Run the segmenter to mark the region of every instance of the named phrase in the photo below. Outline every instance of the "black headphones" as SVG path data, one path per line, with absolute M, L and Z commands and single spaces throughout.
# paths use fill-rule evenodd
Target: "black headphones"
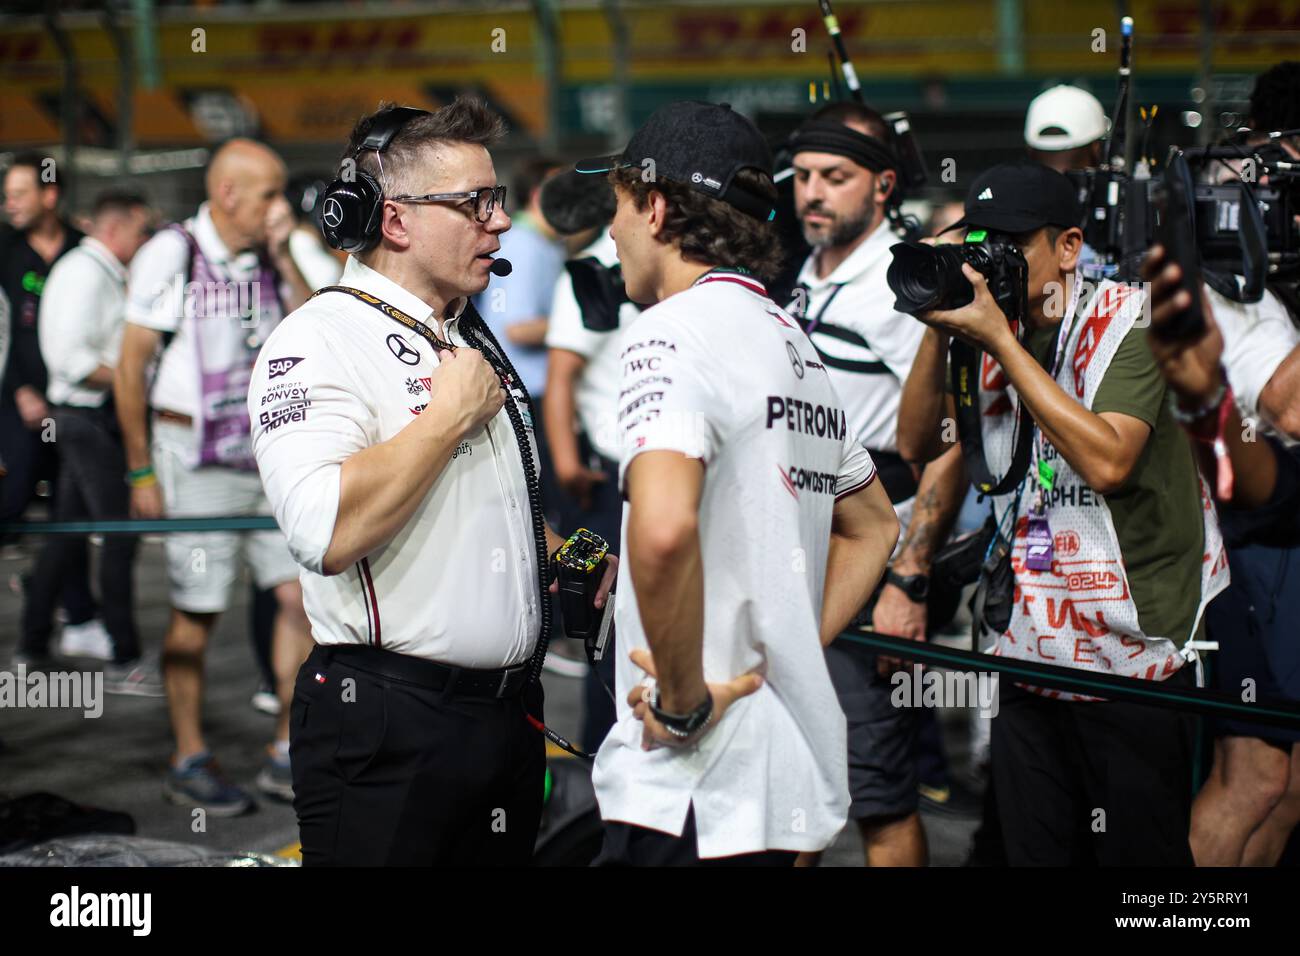
M 367 173 L 355 168 L 351 182 L 337 177 L 326 189 L 320 200 L 320 223 L 324 239 L 330 247 L 350 253 L 362 252 L 374 246 L 379 239 L 383 194 L 379 182 Z M 367 134 L 352 156 L 354 160 L 366 149 L 381 153 L 408 122 L 417 116 L 428 115 L 428 111 L 409 107 L 394 107 L 376 118 Z

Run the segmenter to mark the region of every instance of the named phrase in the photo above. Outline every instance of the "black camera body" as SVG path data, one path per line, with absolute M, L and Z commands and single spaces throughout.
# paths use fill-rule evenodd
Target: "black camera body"
M 961 270 L 962 263 L 969 264 L 986 278 L 990 292 L 1009 321 L 1020 322 L 1024 320 L 1027 301 L 1028 267 L 1022 252 L 1009 234 L 972 228 L 962 243 L 932 246 L 917 242 L 900 242 L 891 247 L 893 258 L 886 275 L 887 283 L 896 296 L 894 309 L 911 315 L 962 308 L 974 300 L 974 289 Z
M 1254 149 L 1232 144 L 1224 146 L 1173 149 L 1160 178 L 1140 178 L 1106 167 L 1067 172 L 1085 208 L 1084 239 L 1095 255 L 1088 277 L 1136 281 L 1147 249 L 1165 232 L 1159 219 L 1175 177 L 1187 186 L 1189 208 L 1186 223 L 1191 232 L 1207 284 L 1234 302 L 1255 302 L 1262 296 L 1266 280 L 1300 277 L 1300 229 L 1295 218 L 1300 212 L 1300 162 L 1290 162 L 1279 146 L 1271 144 Z M 1204 182 L 1213 163 L 1231 161 L 1249 164 L 1250 177 L 1217 184 Z

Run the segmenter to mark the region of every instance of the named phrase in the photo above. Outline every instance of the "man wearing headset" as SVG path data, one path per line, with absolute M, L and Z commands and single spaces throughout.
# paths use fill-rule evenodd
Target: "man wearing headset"
M 432 113 L 389 105 L 357 123 L 337 179 L 323 197 L 322 220 L 328 243 L 351 253 L 340 282 L 288 317 L 262 350 L 248 395 L 254 450 L 269 499 L 301 570 L 305 604 L 317 645 L 298 676 L 291 713 L 293 786 L 305 865 L 522 864 L 530 857 L 540 817 L 544 770 L 541 688 L 535 679 L 550 614 L 541 593 L 539 536 L 548 555 L 564 543 L 540 518 L 530 399 L 468 300 L 488 284 L 501 234 L 510 227 L 488 148 L 504 131 L 502 121 L 476 100 L 460 99 Z M 611 561 L 595 600 L 602 608 L 618 562 Z

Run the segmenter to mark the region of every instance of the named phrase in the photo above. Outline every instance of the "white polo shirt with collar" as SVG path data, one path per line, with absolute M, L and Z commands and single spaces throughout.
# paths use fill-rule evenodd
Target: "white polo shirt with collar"
M 627 658 L 633 648 L 648 648 L 629 562 L 620 562 L 617 610 L 616 721 L 597 756 L 593 779 L 603 819 L 681 835 L 689 808 L 694 807 L 700 857 L 708 858 L 771 850 L 821 850 L 846 823 L 848 804 L 846 721 L 832 684 L 819 638 L 823 593 L 834 503 L 875 480 L 874 463 L 849 426 L 845 412 L 811 344 L 792 318 L 768 299 L 761 283 L 734 273 L 714 272 L 644 312 L 634 325 L 619 333 L 622 383 L 618 414 L 622 443 L 619 484 L 636 455 L 653 450 L 675 450 L 705 463 L 699 518 L 704 584 L 703 666 L 707 682 L 722 682 L 757 669 L 766 677 L 759 691 L 736 702 L 706 735 L 689 748 L 642 750 L 642 726 L 626 703 L 628 694 L 646 675 Z M 624 506 L 623 541 L 631 506 Z
M 423 337 L 371 306 L 341 292 L 327 292 L 310 300 L 279 324 L 262 349 L 255 367 L 248 399 L 254 453 L 275 517 L 300 565 L 305 607 L 316 643 L 369 645 L 454 666 L 485 669 L 518 665 L 528 659 L 540 634 L 538 571 L 531 516 L 520 450 L 504 408 L 478 432 L 467 436 L 399 534 L 342 573 L 328 577 L 321 572 L 338 511 L 342 462 L 358 452 L 395 436 L 425 410 L 439 358 Z M 429 305 L 355 258 L 349 258 L 339 283 L 377 297 L 438 331 Z M 444 322 L 442 337 L 454 345 L 465 346 L 458 313 Z M 526 403 L 515 397 L 527 425 L 532 426 Z
M 192 322 L 184 321 L 183 310 L 188 294 L 190 250 L 188 242 L 173 228 L 160 229 L 137 253 L 130 264 L 125 321 L 174 336 L 160 356 L 150 393 L 150 407 L 197 418 L 201 404 L 198 353 Z M 211 265 L 233 288 L 248 289 L 259 277 L 258 253 L 249 250 L 233 255 L 218 233 L 211 217 L 209 202 L 202 203 L 196 215 L 182 223 Z M 256 329 L 247 330 L 251 339 L 264 342 L 276 317 L 265 317 Z M 278 291 L 283 302 L 291 291 L 283 281 Z
M 100 365 L 115 367 L 120 351 L 126 301 L 127 269 L 105 245 L 91 237 L 87 237 L 55 263 L 46 280 L 40 303 L 38 327 L 40 347 L 48 374 L 47 398 L 52 404 L 82 407 L 100 407 L 106 399 L 109 390 L 84 386 L 80 383 Z
M 886 281 L 886 273 L 892 261 L 891 246 L 900 241 L 884 220 L 837 268 L 824 278 L 817 277 L 815 253 L 806 260 L 797 279 L 803 290 L 797 288 L 790 309 L 804 318 L 804 326 L 849 414 L 850 426 L 868 449 L 893 452 L 897 450 L 897 423 L 902 390 L 926 328 L 918 319 L 893 309 L 895 296 Z

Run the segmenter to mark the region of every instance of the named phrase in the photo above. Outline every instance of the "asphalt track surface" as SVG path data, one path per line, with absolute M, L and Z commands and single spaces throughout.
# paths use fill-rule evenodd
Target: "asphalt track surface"
M 197 833 L 190 810 L 164 801 L 161 785 L 172 747 L 164 699 L 104 695 L 102 717 L 88 720 L 78 709 L 0 709 L 0 799 L 45 790 L 78 803 L 131 813 L 139 836 L 204 845 L 213 849 L 277 854 L 292 859 L 297 857 L 297 824 L 291 807 L 258 795 L 255 811 L 236 818 L 207 817 L 206 828 Z M 208 649 L 204 727 L 209 744 L 229 778 L 252 791 L 275 720 L 253 709 L 249 701 L 258 681 L 248 633 L 248 584 L 236 586 L 235 606 L 219 620 Z M 136 582 L 137 619 L 146 652 L 159 650 L 169 614 L 161 538 L 146 536 L 138 552 Z M 0 551 L 0 671 L 12 671 L 10 659 L 18 639 L 21 610 L 20 576 L 32 566 L 35 537 L 12 540 Z M 933 866 L 959 866 L 965 858 L 975 821 L 923 812 Z M 575 736 L 580 728 L 581 681 L 546 674 L 547 723 L 564 736 Z M 943 713 L 944 734 L 955 771 L 965 773 L 968 745 L 966 710 Z M 855 829 L 849 826 L 825 854 L 823 866 L 857 866 L 863 863 Z M 93 672 L 100 663 L 74 659 L 60 668 Z M 559 759 L 571 759 L 548 745 Z

